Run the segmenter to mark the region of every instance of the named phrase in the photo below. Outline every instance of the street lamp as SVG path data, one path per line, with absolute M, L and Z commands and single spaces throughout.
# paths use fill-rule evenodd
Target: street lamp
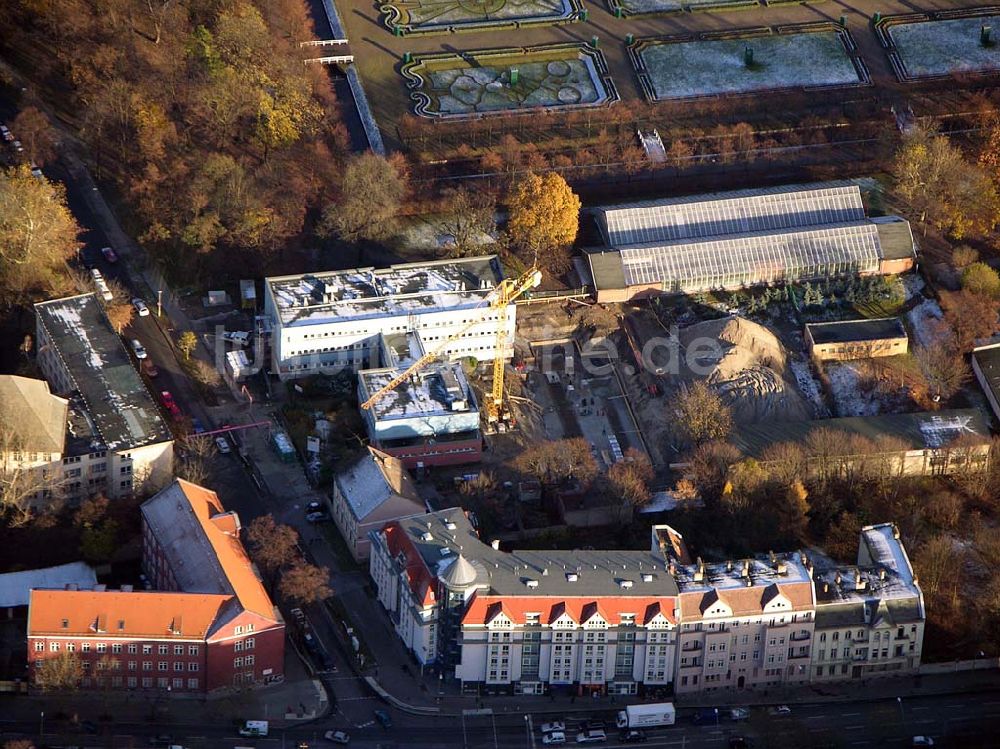
M 44 738 L 43 740 L 44 732 L 44 719 L 45 715 L 44 711 L 40 711 L 40 728 L 39 733 L 40 739 L 40 743 L 44 743 Z
M 897 696 L 897 701 L 899 708 L 901 717 L 901 721 L 903 726 L 905 730 L 905 717 L 902 704 L 902 698 Z
M 162 316 L 162 289 L 157 289 L 157 316 L 158 318 Z

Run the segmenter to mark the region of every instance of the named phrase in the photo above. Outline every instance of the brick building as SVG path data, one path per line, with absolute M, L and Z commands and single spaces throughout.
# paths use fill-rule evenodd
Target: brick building
M 285 624 L 263 587 L 239 539 L 240 522 L 235 513 L 224 511 L 215 492 L 179 479 L 142 505 L 144 569 L 158 591 L 106 590 L 102 585 L 90 590 L 32 590 L 28 624 L 28 658 L 31 665 L 64 651 L 77 654 L 85 666 L 83 686 L 201 692 L 277 681 L 283 678 Z

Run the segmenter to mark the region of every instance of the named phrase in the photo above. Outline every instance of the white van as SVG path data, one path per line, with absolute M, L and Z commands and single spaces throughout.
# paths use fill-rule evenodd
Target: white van
M 90 272 L 96 288 L 101 297 L 106 301 L 112 301 L 113 296 L 104 278 L 99 269 L 93 268 Z

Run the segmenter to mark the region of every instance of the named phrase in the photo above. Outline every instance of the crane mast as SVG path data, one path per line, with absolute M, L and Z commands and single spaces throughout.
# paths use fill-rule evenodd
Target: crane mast
M 486 404 L 487 423 L 494 423 L 501 418 L 503 406 L 505 363 L 504 357 L 507 341 L 508 306 L 527 291 L 538 286 L 542 277 L 541 272 L 534 266 L 517 279 L 503 279 L 486 298 L 485 305 L 478 316 L 445 339 L 441 344 L 422 356 L 410 366 L 369 397 L 361 406 L 365 410 L 371 409 L 380 399 L 440 355 L 450 343 L 463 335 L 471 328 L 482 323 L 488 309 L 497 311 L 497 329 L 492 388 Z

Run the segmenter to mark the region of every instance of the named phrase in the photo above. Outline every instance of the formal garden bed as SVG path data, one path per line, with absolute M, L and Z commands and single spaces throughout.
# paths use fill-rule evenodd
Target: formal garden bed
M 743 8 L 755 8 L 760 6 L 759 0 L 608 0 L 608 6 L 613 15 L 617 17 L 662 14 L 670 13 L 718 10 L 731 10 Z
M 889 17 L 880 20 L 878 27 L 879 38 L 887 49 L 897 77 L 901 80 L 937 78 L 958 74 L 986 74 L 1000 72 L 1000 46 L 997 42 L 997 35 L 1000 30 L 1000 15 L 973 10 L 931 15 L 923 14 Z
M 518 29 L 524 26 L 564 23 L 576 20 L 584 13 L 580 0 L 393 0 L 380 7 L 384 24 L 397 35 L 433 33 L 446 33 L 465 30 L 479 30 L 488 28 L 509 29 Z
M 832 24 L 819 24 L 788 31 L 759 29 L 727 33 L 724 38 L 658 37 L 637 40 L 628 50 L 647 100 L 654 101 L 781 90 L 826 88 L 865 85 L 870 82 L 866 67 L 856 53 L 854 43 L 847 31 Z
M 402 66 L 401 73 L 406 77 L 416 115 L 439 118 L 458 118 L 533 109 L 568 109 L 606 105 L 618 99 L 618 94 L 609 76 L 603 55 L 597 50 L 581 43 L 542 47 L 418 55 Z

